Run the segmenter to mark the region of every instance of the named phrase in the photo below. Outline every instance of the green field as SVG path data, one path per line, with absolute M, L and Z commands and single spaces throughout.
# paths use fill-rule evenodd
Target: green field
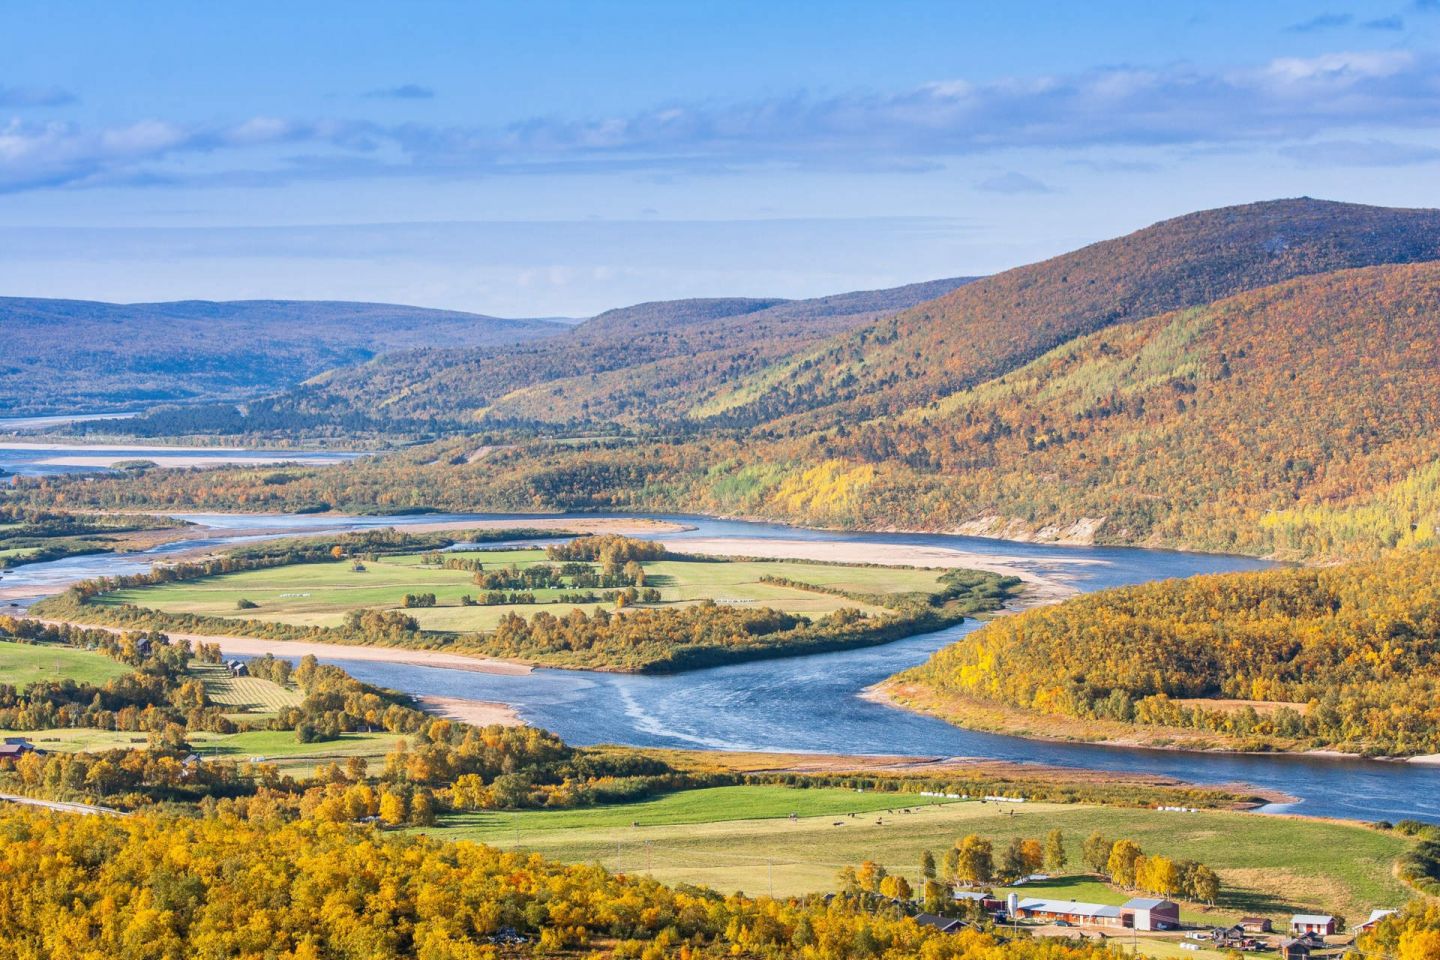
M 874 792 L 863 793 L 841 788 L 794 789 L 780 786 L 757 786 L 749 787 L 725 787 L 691 790 L 633 803 L 581 809 L 530 811 L 520 813 L 492 812 L 457 814 L 446 821 L 446 827 L 480 839 L 509 836 L 519 824 L 527 835 L 539 832 L 629 828 L 637 822 L 643 827 L 789 817 L 793 813 L 800 817 L 866 815 L 899 809 L 907 799 L 923 799 L 929 804 L 952 802 L 923 798 L 902 798 L 898 795 Z
M 0 681 L 21 688 L 34 681 L 70 678 L 78 682 L 98 685 L 129 672 L 129 668 L 104 654 L 55 645 L 25 644 L 0 640 Z
M 406 593 L 435 593 L 438 606 L 407 611 L 428 631 L 475 632 L 492 629 L 508 612 L 528 616 L 540 610 L 563 616 L 574 605 L 553 602 L 566 590 L 536 589 L 537 604 L 481 606 L 461 606 L 462 595 L 481 596 L 469 572 L 422 565 L 418 554 L 367 561 L 364 572 L 354 571 L 349 563 L 308 563 L 114 592 L 97 599 L 95 603 L 128 603 L 169 613 L 186 613 L 244 619 L 251 618 L 302 626 L 340 626 L 345 612 L 356 609 L 399 609 Z M 645 563 L 646 586 L 660 589 L 662 606 L 688 604 L 707 599 L 820 616 L 848 606 L 875 612 L 876 608 L 839 596 L 759 582 L 766 574 L 862 594 L 932 593 L 942 589 L 939 570 L 892 567 L 862 567 L 774 561 L 698 562 L 662 560 Z M 543 550 L 457 552 L 450 555 L 481 560 L 489 570 L 548 562 Z M 241 598 L 259 605 L 256 609 L 237 610 Z
M 336 740 L 310 743 L 299 743 L 293 731 L 262 731 L 228 734 L 193 732 L 187 739 L 200 756 L 240 761 L 263 760 L 292 775 L 308 775 L 315 767 L 334 761 L 342 764 L 351 756 L 361 756 L 376 765 L 404 736 L 387 733 L 346 733 Z M 118 749 L 143 748 L 149 740 L 144 732 L 112 731 L 80 728 L 71 729 L 24 731 L 5 731 L 6 736 L 24 736 L 43 749 L 58 752 L 97 752 Z
M 190 671 L 204 682 L 207 696 L 213 703 L 232 708 L 230 715 L 237 717 L 244 716 L 251 719 L 272 716 L 284 707 L 297 706 L 304 699 L 295 687 L 283 687 L 269 680 L 249 676 L 235 677 L 223 666 L 191 663 Z
M 870 858 L 916 882 L 921 851 L 931 849 L 938 857 L 961 836 L 973 832 L 991 839 L 999 852 L 1015 836 L 1040 838 L 1054 826 L 1064 830 L 1073 870 L 1078 864 L 1081 843 L 1096 828 L 1110 838 L 1130 837 L 1148 852 L 1203 861 L 1218 871 L 1224 888 L 1219 906 L 1211 912 L 1187 911 L 1188 920 L 1211 922 L 1257 913 L 1278 918 L 1294 912 L 1337 912 L 1349 918 L 1364 917 L 1371 908 L 1396 906 L 1409 896 L 1392 874 L 1393 863 L 1406 847 L 1404 839 L 1353 825 L 1233 812 L 1179 813 L 1091 806 L 1030 803 L 1019 807 L 963 802 L 898 811 L 904 795 L 776 787 L 740 787 L 686 792 L 643 803 L 576 811 L 465 815 L 447 819 L 435 833 L 451 838 L 472 838 L 507 848 L 523 848 L 570 861 L 597 862 L 614 869 L 650 872 L 664 881 L 700 883 L 720 889 L 784 895 L 833 890 L 838 869 Z M 1128 896 L 1101 883 L 1066 881 L 1024 887 L 1026 895 L 1123 902 Z

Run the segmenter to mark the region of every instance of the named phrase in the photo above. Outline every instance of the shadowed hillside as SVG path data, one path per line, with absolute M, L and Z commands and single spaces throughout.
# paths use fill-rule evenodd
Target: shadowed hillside
M 833 335 L 861 327 L 890 312 L 909 307 L 956 288 L 967 280 L 952 279 L 796 301 L 769 299 L 714 299 L 655 302 L 609 311 L 581 324 L 563 338 L 487 349 L 418 351 L 389 357 L 361 368 L 333 371 L 286 400 L 302 413 L 362 410 L 382 421 L 424 421 L 444 425 L 473 425 L 480 417 L 491 422 L 532 421 L 557 424 L 617 421 L 634 425 L 646 420 L 679 418 L 742 378 Z
M 0 414 L 82 411 L 206 397 L 245 397 L 285 389 L 330 367 L 364 361 L 378 354 L 420 346 L 492 345 L 552 336 L 568 326 L 549 320 L 508 320 L 467 313 L 383 304 L 316 301 L 188 301 L 147 304 L 124 304 L 48 299 L 0 298 L 0 338 L 6 345 L 0 360 Z

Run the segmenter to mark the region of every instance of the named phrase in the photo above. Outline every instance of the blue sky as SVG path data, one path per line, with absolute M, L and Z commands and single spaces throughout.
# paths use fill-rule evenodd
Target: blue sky
M 793 2 L 263 3 L 10 2 L 0 6 L 0 242 L 0 294 L 128 300 L 263 297 L 395 300 L 506 315 L 582 315 L 637 300 L 710 295 L 809 295 L 1003 269 L 1198 208 L 1297 194 L 1405 206 L 1435 206 L 1440 169 L 1440 0 L 1161 3 Z

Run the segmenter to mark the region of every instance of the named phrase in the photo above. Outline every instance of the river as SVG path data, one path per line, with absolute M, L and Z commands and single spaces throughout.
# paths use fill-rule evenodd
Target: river
M 1415 818 L 1440 822 L 1440 768 L 1430 765 L 1293 756 L 1208 754 L 1044 742 L 966 731 L 936 719 L 861 700 L 864 688 L 916 663 L 978 626 L 968 624 L 878 647 L 726 666 L 667 676 L 639 676 L 543 669 L 524 676 L 500 676 L 457 670 L 336 658 L 336 662 L 363 680 L 404 691 L 498 701 L 511 705 L 527 720 L 577 744 L 616 743 L 641 746 L 985 758 L 1073 767 L 1159 774 L 1204 784 L 1244 783 L 1300 798 L 1296 803 L 1266 807 L 1270 811 L 1365 820 Z M 940 546 L 1006 559 L 1026 570 L 1088 591 L 1158 579 L 1265 567 L 1252 558 L 1135 549 L 1044 546 L 947 535 L 833 532 L 681 515 L 671 518 L 693 529 L 656 536 L 682 549 L 685 539 L 746 538 Z M 330 516 L 243 516 L 182 514 L 197 525 L 197 539 L 140 554 L 91 556 L 21 567 L 5 575 L 5 586 L 58 584 L 76 577 L 136 571 L 178 550 L 278 535 L 460 519 L 493 519 L 496 515 L 431 515 L 407 518 L 337 518 Z
M 262 465 L 286 462 L 312 466 L 328 466 L 360 456 L 355 452 L 197 446 L 173 446 L 134 444 L 83 444 L 35 441 L 0 440 L 0 475 L 39 476 L 104 471 L 124 461 L 150 461 L 161 467 L 174 468 L 232 465 Z

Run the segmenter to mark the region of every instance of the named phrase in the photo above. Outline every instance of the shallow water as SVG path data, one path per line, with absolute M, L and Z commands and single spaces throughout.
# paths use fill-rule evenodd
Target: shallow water
M 341 451 L 274 450 L 258 448 L 192 447 L 170 447 L 139 444 L 113 444 L 93 445 L 25 441 L 0 441 L 0 471 L 21 476 L 50 476 L 73 473 L 108 472 L 110 463 L 125 460 L 146 460 L 163 467 L 215 466 L 225 464 L 271 464 L 290 462 L 311 466 L 331 465 L 355 458 L 358 453 Z

